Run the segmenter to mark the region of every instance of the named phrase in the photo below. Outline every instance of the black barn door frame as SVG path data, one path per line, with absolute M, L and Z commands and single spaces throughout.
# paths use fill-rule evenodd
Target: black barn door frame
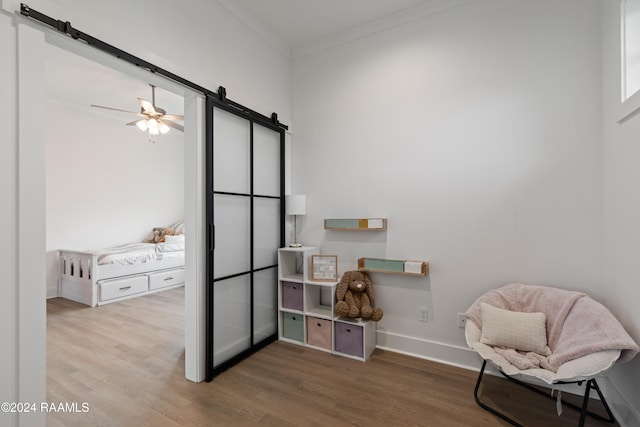
M 206 131 L 205 135 L 206 143 L 206 201 L 207 237 L 207 251 L 206 275 L 207 279 L 206 314 L 207 318 L 206 349 L 206 367 L 205 380 L 210 381 L 217 375 L 253 354 L 277 339 L 277 331 L 259 342 L 254 342 L 254 273 L 277 267 L 277 264 L 254 269 L 254 252 L 253 229 L 255 220 L 253 207 L 254 198 L 280 199 L 280 248 L 285 245 L 285 171 L 284 167 L 285 159 L 285 130 L 272 124 L 268 125 L 252 120 L 228 105 L 216 98 L 206 97 Z M 214 368 L 214 288 L 215 282 L 250 274 L 250 326 L 251 346 L 245 350 Z M 213 174 L 214 168 L 214 108 L 218 108 L 247 119 L 250 124 L 250 194 L 231 193 L 215 191 Z M 213 220 L 215 211 L 214 198 L 216 194 L 250 197 L 250 270 L 248 271 L 214 279 L 215 224 Z M 280 184 L 280 193 L 279 197 L 266 196 L 254 194 L 253 171 L 253 144 L 254 124 L 259 124 L 279 133 L 280 139 L 280 168 L 279 172 Z
M 268 117 L 227 98 L 225 88 L 220 86 L 217 92 L 206 88 L 129 53 L 81 31 L 73 27 L 69 21 L 63 21 L 52 18 L 21 3 L 20 14 L 50 27 L 77 40 L 112 56 L 170 80 L 205 96 L 206 104 L 205 135 L 206 153 L 206 190 L 207 194 L 206 207 L 207 222 L 206 303 L 206 340 L 205 344 L 206 352 L 206 364 L 205 381 L 211 381 L 214 375 L 213 366 L 213 280 L 213 253 L 215 241 L 215 226 L 210 220 L 213 216 L 213 144 L 213 106 L 220 108 L 280 133 L 280 246 L 284 245 L 285 240 L 284 161 L 284 133 L 289 127 L 278 121 L 278 116 L 275 112 Z M 230 360 L 235 363 L 277 338 L 277 333 Z M 229 367 L 232 363 L 225 363 L 225 367 Z

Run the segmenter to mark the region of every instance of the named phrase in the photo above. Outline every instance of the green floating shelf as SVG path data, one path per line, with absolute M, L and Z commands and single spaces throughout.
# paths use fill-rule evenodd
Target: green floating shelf
M 374 231 L 381 231 L 386 230 L 387 224 L 387 218 L 353 218 L 349 219 L 324 219 L 324 228 L 327 230 L 351 230 Z
M 358 270 L 394 274 L 399 274 L 417 276 L 425 276 L 428 274 L 429 266 L 427 261 L 420 261 L 398 260 L 375 258 L 360 258 L 358 261 Z

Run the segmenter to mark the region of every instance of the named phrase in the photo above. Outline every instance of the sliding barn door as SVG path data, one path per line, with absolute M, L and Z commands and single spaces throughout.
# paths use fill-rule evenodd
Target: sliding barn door
M 209 100 L 207 104 L 208 123 L 207 148 L 207 218 L 210 235 L 210 251 L 207 268 L 208 284 L 207 379 L 211 380 L 218 373 L 277 338 L 277 249 L 284 245 L 283 159 L 284 139 L 283 130 L 255 122 L 249 118 L 236 114 Z

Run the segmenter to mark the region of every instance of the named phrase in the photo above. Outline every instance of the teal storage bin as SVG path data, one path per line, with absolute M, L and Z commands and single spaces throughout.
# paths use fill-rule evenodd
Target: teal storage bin
M 301 314 L 283 312 L 283 329 L 282 333 L 284 337 L 290 339 L 302 342 L 304 342 L 304 316 Z
M 367 269 L 376 270 L 380 270 L 398 272 L 404 272 L 404 261 L 395 260 L 391 260 L 371 258 L 366 258 L 364 266 Z

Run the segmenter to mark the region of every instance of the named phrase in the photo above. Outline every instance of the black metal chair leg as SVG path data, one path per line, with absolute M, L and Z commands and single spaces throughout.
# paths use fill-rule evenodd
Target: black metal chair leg
M 581 414 L 578 426 L 583 427 L 587 413 L 587 408 L 590 396 L 590 392 L 592 387 L 592 380 L 588 380 L 586 386 L 585 391 L 583 399 L 583 404 L 581 410 Z
M 598 420 L 609 423 L 615 423 L 616 421 L 614 416 L 608 404 L 597 383 L 595 379 L 590 379 L 587 383 L 583 400 L 583 405 L 581 409 L 581 416 L 580 418 L 579 427 L 583 427 L 587 415 L 588 415 Z M 597 393 L 604 408 L 607 414 L 608 418 L 605 418 L 597 414 L 588 411 L 587 408 L 590 396 L 591 389 L 594 389 Z
M 517 427 L 524 427 L 523 425 L 518 423 L 512 419 L 492 408 L 480 401 L 478 396 L 478 392 L 487 362 L 488 361 L 484 360 L 475 386 L 474 393 L 474 397 L 477 404 L 484 409 Z
M 563 400 L 562 403 L 581 412 L 580 418 L 578 426 L 583 427 L 586 419 L 586 415 L 598 420 L 609 423 L 615 423 L 616 421 L 614 416 L 595 379 L 591 379 L 587 381 L 582 406 L 580 407 L 569 402 Z M 495 409 L 480 401 L 478 394 L 479 389 L 487 363 L 484 359 L 483 364 L 478 377 L 474 391 L 474 397 L 477 404 L 484 409 L 504 420 L 517 427 L 523 427 L 523 426 Z M 608 419 L 602 416 L 587 410 L 591 389 L 597 392 L 603 406 L 607 413 Z M 549 397 L 548 394 L 528 384 L 513 378 L 501 372 L 505 378 L 513 382 L 539 394 Z

